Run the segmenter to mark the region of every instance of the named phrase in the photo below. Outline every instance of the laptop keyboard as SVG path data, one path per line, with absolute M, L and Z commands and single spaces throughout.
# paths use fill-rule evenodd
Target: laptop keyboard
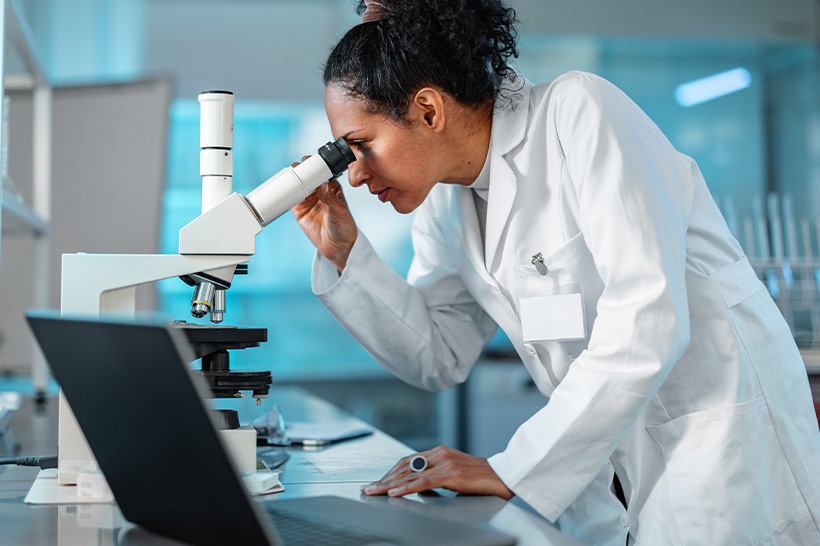
M 272 516 L 275 527 L 286 546 L 317 546 L 321 545 L 344 546 L 359 546 L 376 543 L 381 544 L 392 544 L 391 539 L 374 535 L 367 532 L 348 527 L 344 527 L 308 519 L 302 516 L 278 509 L 274 506 L 266 505 L 265 509 Z

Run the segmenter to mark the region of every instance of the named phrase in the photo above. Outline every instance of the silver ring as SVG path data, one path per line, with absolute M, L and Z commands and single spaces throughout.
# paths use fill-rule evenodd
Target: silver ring
M 420 455 L 416 455 L 411 458 L 409 463 L 410 469 L 415 472 L 420 472 L 426 469 L 428 464 L 427 460 L 424 456 Z

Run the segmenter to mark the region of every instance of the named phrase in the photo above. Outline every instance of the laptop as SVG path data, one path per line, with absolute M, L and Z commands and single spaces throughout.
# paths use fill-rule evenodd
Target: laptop
M 431 518 L 394 506 L 367 503 L 331 496 L 256 501 L 248 494 L 221 439 L 205 400 L 206 386 L 189 368 L 194 356 L 183 334 L 160 321 L 61 317 L 57 312 L 28 312 L 26 318 L 81 427 L 125 519 L 155 533 L 196 545 L 290 546 L 294 544 L 347 544 L 448 546 L 463 545 L 498 546 L 515 544 L 515 538 L 484 525 Z M 332 538 L 315 538 L 313 531 L 334 533 Z

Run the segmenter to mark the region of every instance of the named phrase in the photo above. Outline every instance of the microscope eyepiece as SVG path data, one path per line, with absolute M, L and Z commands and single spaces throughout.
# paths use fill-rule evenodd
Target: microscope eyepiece
M 318 153 L 330 169 L 334 178 L 343 173 L 347 168 L 349 164 L 356 160 L 355 155 L 343 138 L 340 138 L 335 141 L 328 142 L 319 149 Z
M 329 179 L 337 177 L 345 171 L 350 163 L 356 160 L 356 156 L 344 140 L 340 138 L 335 141 L 328 142 L 318 149 L 318 153 L 309 157 L 296 166 L 283 169 L 246 195 L 246 200 L 253 210 L 263 227 L 306 198 L 322 184 Z

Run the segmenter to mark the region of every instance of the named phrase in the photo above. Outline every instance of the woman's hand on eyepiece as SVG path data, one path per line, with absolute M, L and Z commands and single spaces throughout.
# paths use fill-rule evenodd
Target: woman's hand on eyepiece
M 320 253 L 335 265 L 340 272 L 344 269 L 349 255 L 358 234 L 358 229 L 346 202 L 341 186 L 337 180 L 332 179 L 320 186 L 302 202 L 294 206 L 291 211 L 300 226 Z

